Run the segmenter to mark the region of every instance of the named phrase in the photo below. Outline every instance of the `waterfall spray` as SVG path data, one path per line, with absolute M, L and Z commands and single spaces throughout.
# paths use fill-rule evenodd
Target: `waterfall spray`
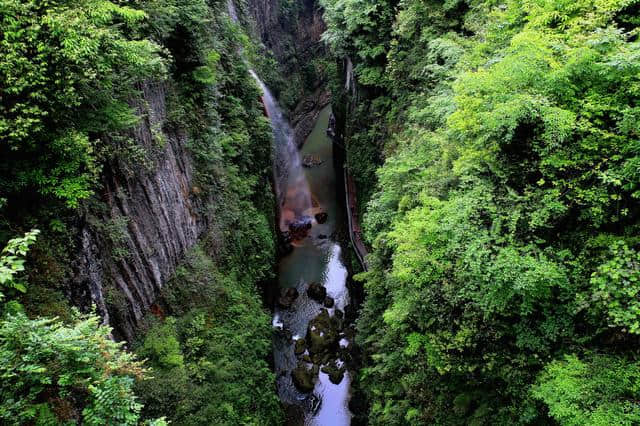
M 312 201 L 308 183 L 303 170 L 299 152 L 294 140 L 293 131 L 277 102 L 274 96 L 253 70 L 249 68 L 249 72 L 256 81 L 263 93 L 262 99 L 267 114 L 270 120 L 274 138 L 274 176 L 280 216 L 280 231 L 289 232 L 294 241 L 305 236 L 312 223 L 311 213 Z M 233 0 L 227 0 L 228 14 L 233 22 L 238 23 L 238 17 Z
M 311 224 L 312 202 L 309 186 L 305 175 L 297 146 L 295 142 L 292 129 L 271 92 L 259 78 L 253 70 L 248 70 L 262 90 L 264 106 L 269 117 L 274 137 L 274 175 L 280 211 L 280 230 L 289 231 L 295 234 L 304 234 Z

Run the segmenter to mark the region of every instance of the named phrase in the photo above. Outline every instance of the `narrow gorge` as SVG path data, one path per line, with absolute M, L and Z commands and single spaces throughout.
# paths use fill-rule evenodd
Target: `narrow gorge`
M 491 425 L 634 426 L 640 419 L 640 0 L 450 0 L 445 2 L 413 0 L 0 0 L 0 401 L 0 425 L 253 426 L 336 426 Z
M 39 63 L 42 81 L 54 81 L 57 66 L 68 70 L 75 79 L 94 73 L 105 89 L 69 80 L 66 94 L 81 93 L 77 99 L 61 98 L 56 108 L 33 101 L 34 108 L 43 108 L 52 116 L 23 131 L 32 139 L 57 138 L 61 141 L 40 151 L 9 135 L 21 150 L 2 145 L 2 238 L 36 227 L 37 241 L 30 255 L 29 291 L 7 290 L 11 301 L 1 312 L 34 318 L 57 317 L 53 326 L 73 335 L 82 326 L 76 306 L 97 326 L 95 338 L 120 341 L 153 371 L 151 375 L 125 360 L 121 370 L 136 370 L 140 380 L 119 382 L 114 389 L 122 396 L 112 403 L 137 418 L 184 424 L 267 424 L 308 422 L 342 405 L 341 422 L 348 424 L 348 379 L 343 381 L 340 398 L 320 387 L 328 387 L 324 371 L 306 380 L 319 382 L 317 391 L 292 386 L 293 370 L 282 361 L 293 354 L 292 325 L 272 327 L 282 313 L 276 306 L 287 252 L 302 250 L 310 224 L 326 233 L 329 253 L 318 249 L 315 259 L 339 251 L 334 227 L 343 217 L 335 207 L 335 194 L 325 200 L 318 186 L 333 184 L 331 141 L 325 135 L 328 117 L 327 68 L 331 63 L 320 37 L 325 28 L 317 2 L 299 4 L 273 1 L 211 2 L 191 0 L 186 5 L 163 0 L 146 4 L 139 10 L 102 0 L 94 4 L 57 5 L 40 9 L 25 1 L 8 7 L 2 26 L 28 26 L 53 45 L 61 39 L 68 48 L 58 57 L 55 49 L 45 52 Z M 57 389 L 39 405 L 63 420 L 82 421 L 84 400 L 59 399 Z M 322 160 L 312 166 L 325 174 L 309 182 L 298 149 L 311 133 Z M 22 423 L 49 415 L 2 406 L 1 422 Z M 346 306 L 345 270 L 336 256 L 340 291 L 327 286 L 336 299 L 330 312 Z M 121 423 L 117 408 L 99 414 L 105 423 Z M 322 355 L 334 351 L 330 362 L 339 362 L 337 333 Z M 84 369 L 78 380 L 93 381 L 82 374 L 102 375 L 100 362 Z M 257 76 L 257 72 L 278 93 L 278 102 Z M 297 326 L 306 328 L 313 312 L 305 312 Z M 87 26 L 85 38 L 73 39 L 80 24 Z M 315 359 L 316 367 L 330 368 L 329 360 Z M 9 108 L 13 98 L 4 96 L 2 108 Z M 57 25 L 65 25 L 69 32 L 56 32 Z M 21 161 L 27 174 L 12 166 Z M 27 82 L 25 87 L 36 90 L 37 83 Z M 91 30 L 106 37 L 92 39 Z M 289 384 L 276 387 L 286 375 Z M 279 350 L 285 336 L 289 347 Z M 74 42 L 88 43 L 82 51 Z M 13 20 L 28 15 L 32 21 Z M 342 363 L 335 370 L 345 375 Z M 299 268 L 309 263 L 301 258 Z

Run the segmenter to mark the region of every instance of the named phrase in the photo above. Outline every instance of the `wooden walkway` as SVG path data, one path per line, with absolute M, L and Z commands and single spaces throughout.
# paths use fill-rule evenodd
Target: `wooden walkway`
M 355 252 L 362 267 L 366 272 L 368 269 L 366 258 L 368 252 L 362 238 L 362 233 L 359 222 L 357 212 L 357 208 L 356 187 L 352 177 L 348 172 L 346 167 L 343 167 L 346 203 L 350 239 Z

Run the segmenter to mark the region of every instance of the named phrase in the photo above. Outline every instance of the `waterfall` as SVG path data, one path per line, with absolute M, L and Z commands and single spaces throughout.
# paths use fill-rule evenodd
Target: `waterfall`
M 291 230 L 295 231 L 298 226 L 305 227 L 311 224 L 311 217 L 312 201 L 309 186 L 303 169 L 299 151 L 294 139 L 293 131 L 271 92 L 259 78 L 253 70 L 248 70 L 260 87 L 263 93 L 263 102 L 268 116 L 270 120 L 274 138 L 274 175 L 280 211 L 280 230 L 285 231 Z
M 280 230 L 284 232 L 291 232 L 294 240 L 296 236 L 303 237 L 310 226 L 312 221 L 311 215 L 312 204 L 309 186 L 302 165 L 299 152 L 293 136 L 293 131 L 288 121 L 284 115 L 273 95 L 253 70 L 249 68 L 249 72 L 256 81 L 263 93 L 263 104 L 270 120 L 274 138 L 274 178 L 280 214 Z M 227 7 L 229 16 L 233 22 L 238 22 L 237 12 L 233 0 L 227 0 Z
M 227 9 L 229 16 L 234 23 L 238 23 L 238 17 L 236 9 L 233 0 L 228 0 L 227 3 Z

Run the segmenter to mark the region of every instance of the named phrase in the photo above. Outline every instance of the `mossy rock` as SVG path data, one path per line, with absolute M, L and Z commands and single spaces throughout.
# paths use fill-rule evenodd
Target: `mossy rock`
M 305 363 L 299 362 L 296 367 L 291 373 L 293 383 L 300 392 L 307 393 L 313 391 L 314 387 L 314 379 L 315 377 L 313 369 L 308 368 Z
M 334 384 L 339 384 L 343 380 L 345 372 L 345 367 L 338 367 L 335 363 L 331 363 L 322 367 L 321 371 L 325 373 L 329 376 L 330 381 Z
M 305 339 L 302 338 L 295 341 L 294 353 L 299 356 L 300 355 L 301 355 L 305 352 L 306 348 L 306 343 Z
M 327 295 L 327 291 L 325 287 L 321 284 L 316 282 L 313 282 L 308 285 L 307 294 L 309 298 L 319 303 L 323 303 Z
M 320 313 L 309 323 L 307 335 L 307 339 L 310 353 L 314 354 L 330 352 L 337 348 L 338 338 L 339 336 L 337 324 L 332 319 L 326 309 L 322 309 Z
M 329 296 L 326 296 L 324 300 L 324 306 L 328 308 L 332 308 L 333 307 L 335 302 L 333 298 Z

